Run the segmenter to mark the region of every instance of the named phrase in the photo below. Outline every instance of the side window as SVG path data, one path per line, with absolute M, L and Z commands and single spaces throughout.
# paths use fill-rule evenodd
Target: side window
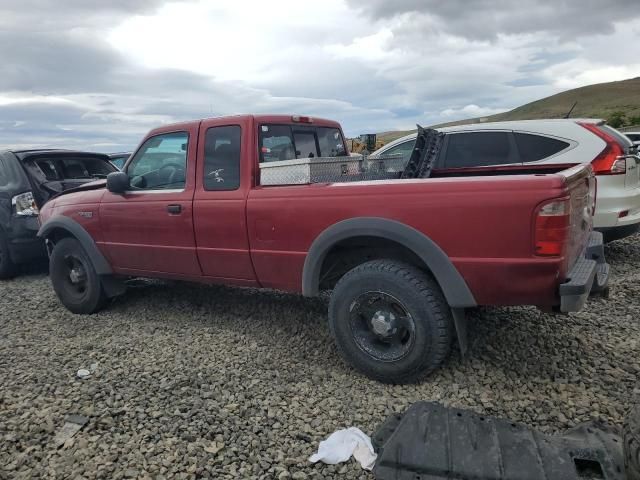
M 240 161 L 241 127 L 236 125 L 234 126 L 228 126 L 212 127 L 207 130 L 205 138 L 204 169 L 204 180 L 203 178 L 204 189 L 209 191 L 230 190 L 235 190 L 239 188 L 240 182 Z
M 400 155 L 408 157 L 412 152 L 415 144 L 415 140 L 411 140 L 399 144 L 385 151 L 383 155 Z
M 520 156 L 522 162 L 532 162 L 552 156 L 570 146 L 569 143 L 557 139 L 533 134 L 515 133 L 515 138 Z
M 188 132 L 174 132 L 176 133 L 161 134 L 148 139 L 136 153 L 126 169 L 131 181 L 132 190 L 182 189 L 185 187 L 187 150 L 189 137 Z
M 291 128 L 285 125 L 262 125 L 260 128 L 260 162 L 265 162 L 285 160 L 295 159 L 296 157 L 293 142 Z
M 449 134 L 449 138 L 444 168 L 461 168 L 517 163 L 517 155 L 512 151 L 508 132 L 466 132 L 464 133 L 455 133 Z

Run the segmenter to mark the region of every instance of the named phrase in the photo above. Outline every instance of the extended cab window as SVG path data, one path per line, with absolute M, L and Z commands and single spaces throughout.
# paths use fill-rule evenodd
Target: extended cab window
M 552 156 L 570 146 L 569 143 L 556 139 L 540 135 L 521 133 L 515 133 L 515 138 L 520 156 L 522 162 L 531 162 L 540 160 Z
M 517 163 L 518 159 L 516 153 L 512 149 L 508 132 L 475 132 L 453 133 L 449 134 L 445 163 L 444 168 L 465 168 L 483 166 Z
M 240 126 L 221 126 L 207 129 L 205 140 L 204 179 L 204 186 L 205 190 L 236 190 L 240 184 L 240 154 L 241 132 Z
M 260 161 L 265 162 L 303 158 L 347 156 L 342 135 L 339 129 L 328 127 L 321 127 L 290 125 L 260 125 Z
M 136 153 L 126 169 L 131 181 L 131 187 L 135 190 L 180 189 L 185 188 L 187 151 L 189 136 L 187 132 L 176 132 L 154 136 L 148 139 Z

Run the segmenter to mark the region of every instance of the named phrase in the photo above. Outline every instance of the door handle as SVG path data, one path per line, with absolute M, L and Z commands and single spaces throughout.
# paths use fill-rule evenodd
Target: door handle
M 182 210 L 182 206 L 178 204 L 172 204 L 167 206 L 167 210 L 169 214 L 175 215 L 180 214 Z

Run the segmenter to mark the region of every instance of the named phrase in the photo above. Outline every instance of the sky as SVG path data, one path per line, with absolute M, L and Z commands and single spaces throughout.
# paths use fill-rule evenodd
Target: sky
M 640 11 L 636 0 L 446 0 L 135 0 L 0 0 L 0 148 L 50 147 L 77 148 L 106 152 L 133 150 L 150 128 L 178 121 L 241 113 L 292 113 L 340 120 L 347 135 L 405 129 L 501 112 L 564 90 L 585 85 L 640 76 L 640 57 L 633 53 L 640 37 Z

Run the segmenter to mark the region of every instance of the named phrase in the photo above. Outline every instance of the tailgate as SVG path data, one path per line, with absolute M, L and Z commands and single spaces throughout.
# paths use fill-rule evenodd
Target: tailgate
M 590 165 L 580 165 L 559 173 L 561 176 L 565 177 L 565 182 L 567 187 L 571 205 L 569 238 L 567 244 L 567 252 L 568 268 L 572 267 L 577 259 L 580 257 L 587 246 L 590 234 L 593 228 L 593 216 L 595 209 L 596 185 L 596 180 Z

